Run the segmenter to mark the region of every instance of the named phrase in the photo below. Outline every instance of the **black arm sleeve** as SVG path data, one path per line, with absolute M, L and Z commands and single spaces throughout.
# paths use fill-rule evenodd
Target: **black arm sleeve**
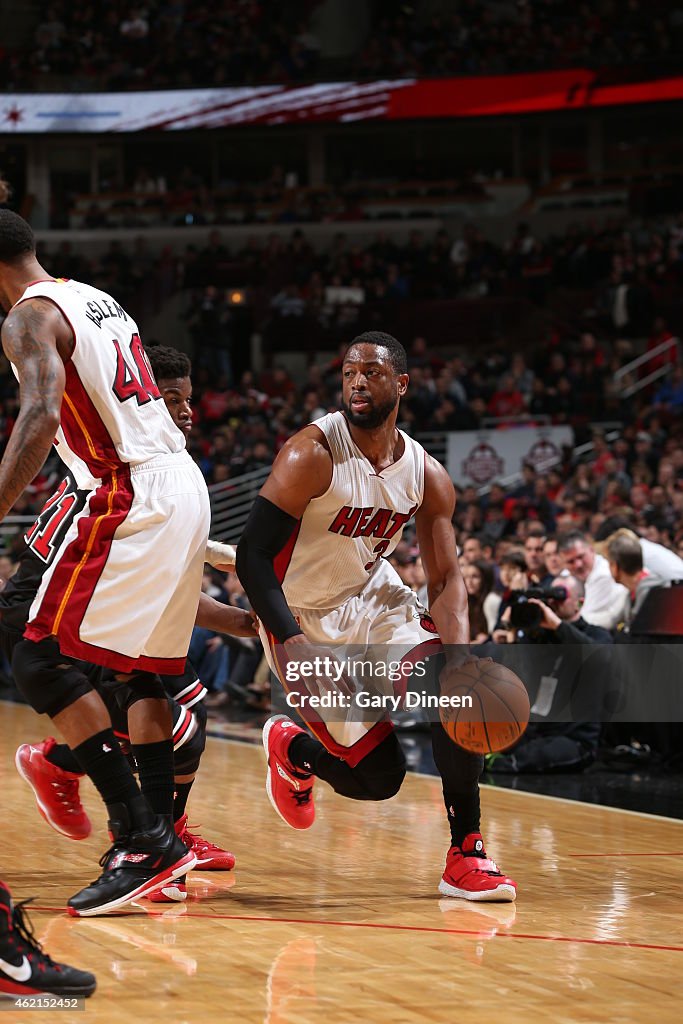
M 236 559 L 236 571 L 254 610 L 265 627 L 281 643 L 292 636 L 302 633 L 288 606 L 274 568 L 274 560 L 290 539 L 299 521 L 260 495 L 254 503 L 237 548 Z

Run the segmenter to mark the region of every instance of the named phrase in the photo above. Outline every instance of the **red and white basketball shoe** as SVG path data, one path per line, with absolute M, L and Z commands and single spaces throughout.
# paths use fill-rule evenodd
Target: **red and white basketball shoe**
M 187 898 L 186 874 L 176 879 L 169 881 L 156 890 L 150 893 L 145 897 L 148 901 L 156 903 L 176 903 L 185 901 Z
M 179 838 L 189 850 L 195 854 L 197 859 L 194 869 L 209 870 L 219 870 L 230 871 L 235 867 L 235 856 L 231 853 L 208 841 L 198 834 L 190 832 L 187 823 L 188 819 L 186 813 L 175 824 L 175 831 Z M 149 901 L 157 903 L 181 902 L 187 899 L 186 875 L 167 883 L 147 897 Z
M 56 744 L 55 738 L 49 737 L 37 744 L 23 744 L 16 750 L 15 761 L 18 772 L 33 789 L 39 811 L 42 816 L 57 832 L 74 840 L 82 840 L 90 835 L 92 826 L 79 797 L 79 781 L 84 776 L 61 769 L 50 763 L 46 756 Z
M 189 831 L 187 815 L 183 815 L 175 824 L 177 834 L 186 847 L 194 852 L 197 858 L 195 870 L 222 870 L 229 871 L 233 869 L 236 863 L 234 854 L 210 842 L 200 835 Z
M 284 715 L 277 715 L 270 718 L 266 723 L 263 730 L 263 743 L 268 762 L 266 789 L 271 803 L 278 814 L 287 824 L 296 829 L 307 829 L 314 823 L 315 811 L 313 796 L 314 776 L 294 768 L 287 756 L 288 746 L 296 735 L 305 734 L 305 731 Z
M 445 870 L 438 887 L 441 895 L 482 902 L 513 902 L 516 897 L 516 883 L 511 879 L 500 872 L 495 862 L 487 857 L 481 835 L 477 833 L 470 833 L 464 839 L 461 847 L 454 846 L 448 851 Z

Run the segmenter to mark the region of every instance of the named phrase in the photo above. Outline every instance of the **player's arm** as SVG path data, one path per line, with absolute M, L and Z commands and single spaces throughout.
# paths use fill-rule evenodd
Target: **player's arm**
M 455 507 L 455 493 L 453 485 L 445 469 L 431 457 L 427 455 L 425 469 L 424 498 L 416 516 L 417 537 L 428 586 L 430 612 L 442 641 L 447 648 L 453 645 L 460 645 L 460 654 L 464 653 L 462 647 L 469 644 L 469 624 L 467 594 L 458 561 L 452 519 Z
M 287 442 L 277 456 L 270 474 L 254 504 L 237 548 L 236 570 L 253 608 L 266 629 L 281 643 L 303 634 L 288 606 L 274 567 L 274 560 L 291 538 L 310 501 L 328 490 L 332 476 L 332 461 L 321 431 L 313 425 L 305 428 Z
M 195 621 L 195 625 L 215 632 L 241 637 L 258 638 L 258 630 L 255 624 L 255 617 L 253 613 L 218 601 L 203 592 L 201 592 Z
M 34 299 L 23 302 L 11 311 L 2 326 L 2 345 L 6 356 L 16 367 L 20 388 L 20 410 L 0 465 L 0 521 L 5 516 L 42 467 L 53 443 L 60 421 L 60 411 L 65 385 L 64 356 L 69 354 L 73 345 L 71 330 L 56 306 L 46 300 Z

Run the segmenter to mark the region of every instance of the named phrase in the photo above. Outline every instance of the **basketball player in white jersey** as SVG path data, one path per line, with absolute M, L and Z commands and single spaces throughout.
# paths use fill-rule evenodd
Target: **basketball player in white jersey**
M 259 619 L 269 661 L 287 689 L 288 666 L 302 665 L 314 645 L 349 652 L 369 651 L 375 663 L 396 653 L 415 662 L 433 650 L 438 634 L 453 667 L 463 658 L 469 639 L 467 598 L 458 563 L 452 523 L 456 495 L 448 474 L 422 447 L 396 427 L 399 403 L 408 386 L 406 352 L 395 338 L 377 331 L 359 335 L 347 350 L 342 367 L 342 412 L 331 413 L 300 431 L 282 448 L 253 508 L 238 548 L 235 566 Z M 388 715 L 376 721 L 358 721 L 322 707 L 313 712 L 306 707 L 299 710 L 316 739 L 285 716 L 274 716 L 263 730 L 268 763 L 267 792 L 277 812 L 292 828 L 308 828 L 314 821 L 313 784 L 317 776 L 351 799 L 382 800 L 396 795 L 406 772 L 406 762 Z M 441 894 L 479 901 L 513 901 L 517 887 L 486 855 L 480 831 L 479 785 L 483 759 L 454 745 L 438 720 L 431 725 L 434 759 L 442 778 L 452 842 L 439 888 Z M 430 597 L 430 618 L 386 559 L 401 538 L 403 527 L 414 516 Z M 447 686 L 448 666 L 440 681 Z
M 32 230 L 19 215 L 0 209 L 0 303 L 8 314 L 2 328 L 2 345 L 20 384 L 20 410 L 0 466 L 0 521 L 44 463 L 52 443 L 88 498 L 67 530 L 34 598 L 23 640 L 15 647 L 12 666 L 15 682 L 36 711 L 48 714 L 101 794 L 108 809 L 113 846 L 102 862 L 103 874 L 68 902 L 74 917 L 107 912 L 153 890 L 193 868 L 196 859 L 178 839 L 169 819 L 151 812 L 116 741 L 107 709 L 83 672 L 63 655 L 110 667 L 120 680 L 166 700 L 157 673 L 182 674 L 198 603 L 210 516 L 208 495 L 203 477 L 185 449 L 185 437 L 172 421 L 150 370 L 134 320 L 112 297 L 88 285 L 51 277 L 37 261 Z M 170 718 L 158 732 L 158 773 L 173 776 Z

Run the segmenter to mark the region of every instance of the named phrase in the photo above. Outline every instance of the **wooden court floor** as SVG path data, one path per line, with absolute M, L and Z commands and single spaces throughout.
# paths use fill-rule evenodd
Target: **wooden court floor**
M 14 770 L 13 755 L 19 742 L 41 739 L 47 722 L 23 707 L 0 703 L 0 792 L 2 796 L 0 871 L 17 898 L 37 894 L 33 922 L 53 957 L 96 971 L 99 987 L 83 1013 L 29 1013 L 29 1021 L 151 1022 L 301 1024 L 449 1022 L 671 1022 L 681 1020 L 683 973 L 683 823 L 509 791 L 484 789 L 485 836 L 489 851 L 519 883 L 516 905 L 478 905 L 440 898 L 436 889 L 447 844 L 438 779 L 411 776 L 398 797 L 382 805 L 351 803 L 318 786 L 318 821 L 306 834 L 289 830 L 273 812 L 265 795 L 262 749 L 211 738 L 190 803 L 190 817 L 206 836 L 229 847 L 238 857 L 234 873 L 191 873 L 189 902 L 177 906 L 153 905 L 106 917 L 75 921 L 62 912 L 66 898 L 98 874 L 97 860 L 107 844 L 101 806 L 89 783 L 83 784 L 84 800 L 96 828 L 89 840 L 77 844 L 57 835 L 38 817 L 31 792 Z M 5 1020 L 27 1019 L 14 1011 Z

